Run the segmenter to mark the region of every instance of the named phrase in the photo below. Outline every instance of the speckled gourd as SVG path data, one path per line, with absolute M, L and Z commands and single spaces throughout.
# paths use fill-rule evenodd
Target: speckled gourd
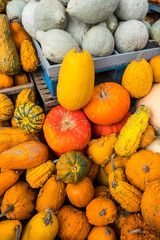
M 150 117 L 150 112 L 148 108 L 145 106 L 143 105 L 139 107 L 136 112 L 129 117 L 126 124 L 125 124 L 121 130 L 120 135 L 119 133 L 118 139 L 115 145 L 115 149 L 116 153 L 122 156 L 129 156 L 136 152 L 139 146 L 142 134 L 145 130 L 148 124 L 148 121 Z

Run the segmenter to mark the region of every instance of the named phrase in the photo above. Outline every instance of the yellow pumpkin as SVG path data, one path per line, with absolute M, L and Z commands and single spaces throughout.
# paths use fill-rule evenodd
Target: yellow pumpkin
M 18 220 L 4 220 L 0 222 L 0 239 L 3 240 L 16 240 L 20 239 L 20 237 L 22 229 L 22 225 L 20 221 Z
M 92 95 L 94 89 L 95 73 L 94 68 L 94 64 L 91 54 L 86 51 L 78 49 L 71 49 L 65 56 L 62 62 L 59 74 L 57 89 L 57 97 L 60 104 L 65 108 L 69 110 L 78 110 L 85 106 L 89 101 Z

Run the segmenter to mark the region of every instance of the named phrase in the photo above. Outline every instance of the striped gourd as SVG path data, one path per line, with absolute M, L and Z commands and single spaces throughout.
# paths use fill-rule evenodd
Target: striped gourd
M 11 100 L 4 94 L 0 94 L 0 122 L 3 121 L 5 121 L 11 118 L 13 114 L 14 110 L 14 106 Z
M 26 132 L 30 133 L 34 133 L 38 132 L 42 128 L 44 120 L 45 120 L 45 115 L 42 108 L 39 106 L 31 102 L 27 102 L 29 103 L 24 103 L 18 106 L 15 111 L 14 113 L 14 117 L 15 121 L 19 128 Z
M 48 160 L 48 161 L 34 168 L 27 169 L 26 174 L 26 180 L 32 188 L 37 188 L 42 187 L 42 186 L 51 176 L 55 169 L 55 167 L 54 163 L 50 160 Z

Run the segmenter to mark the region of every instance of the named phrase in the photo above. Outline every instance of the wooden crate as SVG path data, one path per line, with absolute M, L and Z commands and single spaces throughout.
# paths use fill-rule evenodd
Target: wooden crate
M 49 89 L 48 88 L 44 80 L 40 71 L 40 69 L 37 69 L 37 70 L 31 73 L 32 80 L 34 81 L 37 92 L 37 97 L 39 105 L 43 108 L 46 114 L 54 107 L 59 104 L 57 98 L 52 96 Z

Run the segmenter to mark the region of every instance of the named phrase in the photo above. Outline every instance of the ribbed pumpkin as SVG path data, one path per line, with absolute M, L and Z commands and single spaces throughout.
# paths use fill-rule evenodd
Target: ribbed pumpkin
M 14 110 L 14 106 L 12 102 L 9 98 L 9 97 L 4 94 L 0 94 L 0 122 L 3 121 L 10 119 L 12 117 Z
M 83 109 L 86 115 L 89 119 L 92 122 L 99 125 L 110 125 L 118 122 L 122 120 L 125 115 L 128 111 L 130 106 L 130 97 L 128 93 L 120 84 L 113 82 L 106 82 L 95 86 L 93 94 L 90 101 L 89 102 Z
M 20 238 L 21 233 L 22 229 L 22 225 L 20 221 L 18 220 L 5 220 L 0 222 L 0 239 L 3 240 L 19 240 Z
M 56 165 L 58 177 L 59 176 L 63 182 L 68 183 L 77 183 L 83 179 L 87 174 L 89 166 L 88 160 L 84 155 L 77 151 L 69 151 L 66 153 L 62 154 Z
M 38 212 L 43 211 L 48 207 L 53 211 L 55 212 L 56 211 L 61 207 L 64 202 L 66 196 L 65 189 L 65 185 L 60 179 L 57 175 L 52 175 L 47 181 L 41 188 L 38 195 L 36 202 L 36 209 Z
M 95 198 L 98 197 L 104 197 L 111 198 L 111 196 L 109 188 L 107 188 L 107 187 L 103 185 L 98 185 L 100 186 L 95 187 Z
M 153 73 L 153 82 L 160 82 L 160 56 L 156 56 L 152 58 L 149 62 L 150 66 L 151 65 Z
M 13 40 L 9 25 L 9 20 L 6 14 L 0 14 L 0 25 L 1 33 L 0 31 L 1 36 L 0 41 L 0 54 L 1 58 L 0 65 L 0 70 L 5 74 L 9 75 L 13 75 L 19 72 L 21 68 L 20 58 L 19 56 Z
M 89 202 L 93 199 L 94 195 L 94 189 L 93 185 L 91 181 L 88 177 L 84 177 L 81 181 L 76 184 L 67 184 L 66 191 L 69 201 L 75 206 L 80 208 L 85 207 L 86 207 Z
M 143 240 L 158 240 L 160 239 L 156 233 L 151 227 L 152 226 L 147 225 L 147 223 L 143 220 L 142 216 L 138 213 L 139 214 L 132 214 L 126 217 L 126 220 L 122 227 L 121 232 L 121 240 Z
M 5 171 L 0 173 L 0 196 L 2 196 L 6 190 L 16 183 L 18 181 L 19 177 L 19 176 L 18 172 L 17 172 L 13 170 L 7 170 Z
M 68 52 L 65 56 L 63 60 L 61 65 L 58 79 L 57 92 L 57 97 L 60 104 L 65 108 L 69 110 L 78 110 L 85 106 L 89 101 L 92 95 L 94 87 L 95 75 L 93 58 L 88 51 L 78 49 L 73 49 Z
M 132 185 L 141 190 L 144 191 L 147 185 L 148 185 L 155 180 L 160 180 L 160 153 L 154 153 L 153 151 L 149 150 L 140 150 L 140 151 L 133 154 L 127 162 L 125 171 L 126 173 L 127 178 Z
M 144 59 L 142 58 L 141 60 L 141 54 L 137 56 L 137 59 L 132 61 L 126 68 L 122 77 L 122 85 L 129 93 L 131 97 L 135 98 L 139 98 L 143 97 L 148 94 L 151 89 L 153 81 L 153 73 L 151 65 Z
M 86 215 L 90 224 L 97 226 L 102 226 L 107 225 L 114 222 L 117 217 L 117 209 L 115 203 L 110 199 L 102 197 L 97 197 L 90 201 L 86 208 Z
M 11 76 L 9 76 L 5 74 L 0 71 L 0 89 L 12 87 L 14 83 L 13 81 L 13 77 Z
M 39 106 L 31 102 L 27 102 L 22 104 L 17 107 L 14 113 L 14 119 L 19 128 L 26 132 L 31 133 L 35 133 L 39 132 L 43 125 L 43 123 L 45 119 L 45 115 L 42 108 Z
M 111 135 L 103 136 L 102 137 L 97 139 L 93 139 L 89 142 L 88 146 L 87 151 L 88 156 L 90 156 L 93 162 L 99 165 L 103 165 L 106 164 L 109 158 L 114 152 L 114 146 L 117 140 L 116 135 L 117 134 L 109 134 Z
M 40 142 L 36 141 L 29 141 L 27 142 L 21 143 L 4 151 L 1 153 L 0 154 L 0 168 L 9 169 L 26 169 L 35 167 L 43 163 L 48 160 L 48 149 L 46 145 Z
M 58 230 L 58 220 L 56 216 L 52 212 L 48 207 L 46 210 L 36 214 L 37 215 L 34 215 L 26 225 L 22 233 L 22 236 L 21 240 L 34 240 L 32 239 L 41 240 L 43 239 L 48 240 L 54 240 L 57 234 Z
M 31 41 L 27 39 L 26 39 L 21 43 L 20 52 L 20 56 L 21 64 L 23 68 L 26 72 L 31 72 L 35 71 L 38 67 L 39 66 L 39 62 L 36 51 Z
M 20 72 L 15 75 L 14 76 L 14 85 L 16 86 L 23 85 L 29 83 L 29 79 L 26 73 L 24 72 Z
M 153 125 L 148 124 L 146 129 L 143 133 L 141 138 L 139 148 L 143 148 L 147 147 L 150 143 L 151 144 L 155 137 L 155 132 L 153 127 L 151 126 Z
M 160 233 L 160 195 L 160 179 L 149 184 L 146 188 L 142 198 L 141 207 L 141 211 L 144 221 L 151 226 L 158 232 Z
M 55 169 L 55 167 L 54 163 L 50 160 L 49 160 L 44 163 L 41 164 L 34 168 L 31 168 L 27 169 L 26 174 L 26 180 L 32 188 L 37 188 L 42 187 L 42 186 L 51 176 Z
M 134 153 L 135 153 L 139 146 L 142 134 L 146 129 L 148 124 L 148 121 L 150 117 L 150 112 L 148 108 L 146 106 L 142 105 L 136 111 L 136 112 L 129 117 L 126 124 L 123 127 L 121 131 L 117 141 L 115 145 L 115 150 L 118 155 L 125 156 L 129 156 Z
M 64 153 L 70 150 L 81 150 L 85 148 L 90 140 L 91 136 L 91 127 L 90 123 L 83 112 L 83 111 L 80 110 L 74 111 L 67 110 L 60 105 L 59 105 L 55 107 L 47 114 L 44 124 L 43 129 L 45 138 L 48 144 L 55 152 Z
M 116 168 L 118 168 L 125 169 L 127 161 L 128 161 L 129 157 L 123 157 L 119 155 L 115 155 L 114 160 L 114 164 Z M 113 169 L 111 161 L 109 161 L 104 167 L 104 169 L 107 175 L 108 174 L 113 170 L 111 169 Z
M 15 108 L 16 108 L 20 105 L 24 103 L 31 102 L 35 103 L 35 91 L 34 91 L 30 89 L 26 88 L 22 90 L 17 96 L 15 104 Z
M 87 237 L 90 230 L 91 226 L 88 222 L 88 220 L 85 214 L 85 212 L 81 211 L 70 205 L 64 205 L 59 211 L 57 215 L 59 226 L 58 232 L 58 236 L 63 240 L 85 240 Z
M 4 197 L 2 203 L 1 209 L 1 213 L 0 217 L 5 216 L 9 219 L 23 220 L 26 219 L 30 218 L 33 215 L 35 206 L 34 204 L 35 196 L 36 198 L 36 193 L 33 189 L 29 187 L 29 184 L 23 181 L 19 181 L 10 188 L 5 192 Z
M 93 227 L 90 232 L 88 236 L 87 240 L 99 240 L 97 239 L 106 240 L 117 240 L 116 235 L 113 229 L 109 226 L 106 226 L 102 227 Z

